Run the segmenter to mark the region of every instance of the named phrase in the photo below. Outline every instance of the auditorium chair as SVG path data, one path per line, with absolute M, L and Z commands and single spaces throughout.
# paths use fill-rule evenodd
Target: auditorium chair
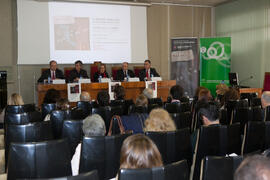
M 148 104 L 148 113 L 150 113 L 153 109 L 160 108 L 162 107 L 157 104 Z
M 64 120 L 71 120 L 71 112 L 69 110 L 63 111 L 59 110 L 55 110 L 51 112 L 50 119 L 52 126 L 53 134 L 56 139 L 61 137 L 63 125 Z
M 74 69 L 74 67 L 64 67 L 64 75 L 67 80 L 69 80 L 70 71 Z
M 76 107 L 70 110 L 70 118 L 73 120 L 80 120 L 85 119 L 88 115 L 89 114 L 82 109 L 77 107 Z
M 168 113 L 180 113 L 181 111 L 181 107 L 180 103 L 165 103 L 164 108 L 164 109 L 168 111 Z
M 92 114 L 99 114 L 103 119 L 105 123 L 106 128 L 106 132 L 108 132 L 111 118 L 112 116 L 111 111 L 111 107 L 109 106 L 103 106 L 105 107 L 92 108 Z
M 263 121 L 263 115 L 262 117 L 263 112 L 263 108 L 262 110 L 261 106 L 253 106 L 251 107 L 252 115 L 252 121 Z
M 251 106 L 252 104 L 252 100 L 253 98 L 257 98 L 257 93 L 241 93 L 240 95 L 240 99 L 247 99 L 248 101 L 248 105 Z
M 229 125 L 230 124 L 230 120 L 228 118 L 227 110 L 225 107 L 224 109 L 220 109 L 220 120 L 219 118 L 220 124 L 225 125 Z
M 37 178 L 33 179 L 31 178 L 29 179 L 27 178 L 23 180 L 99 180 L 98 175 L 98 174 L 97 170 L 94 170 L 86 173 L 82 173 L 78 175 L 74 176 L 59 177 L 57 178 Z
M 6 126 L 10 124 L 16 124 L 18 125 L 22 124 L 26 124 L 30 122 L 29 115 L 28 113 L 19 113 L 15 114 L 11 113 L 7 113 L 6 115 L 5 113 L 5 119 L 4 117 L 5 121 L 4 119 L 5 126 Z
M 135 106 L 135 104 L 134 104 L 130 106 L 129 109 L 128 114 L 137 113 L 148 113 L 148 108 L 147 107 L 139 106 Z
M 270 121 L 270 106 L 267 106 L 264 110 L 264 121 Z
M 21 125 L 10 124 L 7 126 L 5 140 L 5 151 L 6 163 L 7 161 L 9 148 L 10 144 L 14 142 L 18 143 L 33 142 L 37 142 L 41 141 L 52 140 L 53 138 L 51 123 L 49 121 L 45 122 L 40 122 L 32 123 Z
M 83 120 L 76 120 L 78 121 L 70 120 L 65 120 L 63 123 L 62 134 L 62 138 L 66 138 L 68 141 L 68 143 L 70 147 L 71 158 L 75 152 L 77 146 L 80 142 L 82 140 L 83 134 L 82 128 L 83 122 Z
M 148 105 L 153 104 L 157 104 L 161 107 L 163 107 L 163 103 L 161 98 L 150 98 L 152 99 L 148 99 Z
M 240 123 L 234 123 L 236 124 L 228 125 L 227 126 L 227 135 L 228 133 L 227 140 L 227 150 L 226 154 L 230 154 L 235 153 L 239 155 L 241 154 L 241 143 L 242 145 L 241 136 L 241 132 Z
M 95 61 L 94 64 L 90 64 L 90 77 L 92 82 L 94 82 L 94 75 L 97 71 L 98 73 L 99 67 L 101 65 L 101 61 Z
M 56 104 L 42 104 L 41 108 L 42 116 L 43 120 L 46 116 L 46 115 L 52 113 L 50 112 L 56 109 Z
M 191 106 L 189 102 L 181 102 L 181 112 L 191 112 Z
M 110 102 L 110 106 L 117 106 L 121 105 L 123 107 L 124 111 L 123 110 L 124 115 L 128 115 L 128 113 L 130 106 L 134 105 L 134 103 L 132 99 L 127 99 L 129 100 L 113 100 Z
M 140 169 L 120 169 L 118 173 L 118 179 L 121 180 L 170 180 L 188 180 L 189 178 L 189 168 L 186 160 L 182 160 L 182 161 L 175 162 L 161 167 L 157 167 Z
M 144 69 L 144 66 L 133 66 L 134 73 L 136 77 L 140 77 L 139 76 L 140 71 Z
M 257 122 L 250 121 L 245 125 L 244 134 L 241 151 L 241 155 L 247 154 L 250 153 L 259 152 L 264 150 L 265 142 L 265 123 L 263 122 Z
M 5 111 L 5 113 L 18 113 L 31 112 L 36 110 L 35 108 L 35 104 L 27 104 L 23 105 L 10 105 L 6 106 Z
M 191 179 L 195 180 L 199 180 L 200 174 L 201 160 L 206 156 L 224 156 L 226 155 L 227 147 L 227 143 L 223 143 L 228 141 L 227 140 L 227 127 L 222 125 L 212 125 L 208 126 L 201 126 L 199 130 L 193 133 L 197 133 L 196 142 L 194 149 L 193 160 L 193 162 L 191 168 Z
M 99 178 L 100 180 L 105 179 L 109 179 L 115 177 L 120 166 L 120 152 L 122 144 L 125 138 L 129 136 L 131 134 L 123 134 L 125 135 L 105 136 L 101 136 L 83 137 L 81 148 L 80 164 L 79 169 L 79 173 L 82 173 L 90 171 L 96 169 L 98 170 Z
M 171 116 L 175 123 L 177 129 L 190 128 L 191 128 L 191 119 L 192 117 L 191 112 L 182 112 L 178 113 L 170 113 Z
M 28 178 L 53 178 L 58 177 L 69 176 L 73 173 L 71 171 L 70 154 L 68 144 L 64 138 L 59 140 L 48 141 L 42 142 L 20 143 L 11 143 L 9 153 L 8 167 L 7 178 L 8 180 Z
M 251 105 L 252 107 L 257 106 L 261 106 L 261 98 L 255 97 L 257 98 L 253 98 L 251 101 Z
M 114 80 L 116 80 L 117 72 L 117 71 L 122 69 L 122 67 L 120 66 L 113 66 L 111 67 L 111 71 L 113 79 Z
M 238 107 L 234 109 L 232 114 L 233 118 L 232 116 L 231 122 L 230 124 L 238 123 L 239 121 L 241 128 L 241 132 L 243 135 L 244 131 L 244 128 L 246 123 L 250 121 L 252 121 L 252 110 L 248 107 L 239 107 L 238 109 Z
M 225 107 L 227 110 L 227 117 L 230 122 L 231 122 L 231 121 L 233 114 L 234 110 L 237 108 L 245 108 L 249 107 L 248 102 L 246 99 L 241 99 L 243 100 L 232 100 L 228 101 L 225 105 Z
M 163 162 L 164 164 L 168 164 L 177 161 L 184 159 L 187 159 L 189 164 L 191 164 L 191 160 L 192 156 L 191 152 L 190 135 L 190 131 L 189 127 L 184 129 L 176 130 L 177 131 L 165 132 L 145 132 L 145 135 L 152 139 L 153 141 L 157 146 L 162 156 Z
M 237 168 L 240 164 L 242 162 L 243 158 L 242 156 L 227 157 L 221 156 L 207 156 L 202 160 L 201 177 L 203 177 L 199 179 L 204 180 L 233 180 L 234 174 Z
M 78 101 L 77 103 L 77 107 L 82 109 L 84 114 L 88 116 L 89 115 L 92 113 L 92 105 L 90 101 L 88 102 L 82 101 Z
M 269 149 L 270 147 L 270 121 L 266 121 L 265 124 L 265 139 L 264 150 L 267 149 Z

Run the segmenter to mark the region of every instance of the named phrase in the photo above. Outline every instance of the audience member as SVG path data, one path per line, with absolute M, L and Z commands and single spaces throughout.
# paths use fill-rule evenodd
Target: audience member
M 155 131 L 159 132 L 166 131 L 175 131 L 176 129 L 175 123 L 174 122 L 171 118 L 168 112 L 165 110 L 161 108 L 155 108 L 157 109 L 153 109 L 150 113 L 149 116 L 145 121 L 145 131 Z
M 142 94 L 148 98 L 148 99 L 152 99 L 153 97 L 153 89 L 147 88 L 145 88 L 142 93 Z
M 99 77 L 104 78 L 109 78 L 109 76 L 107 72 L 106 73 L 106 69 L 105 64 L 101 64 L 99 68 L 99 71 L 94 74 L 94 82 L 99 82 Z
M 225 92 L 224 96 L 224 100 L 221 101 L 221 106 L 224 106 L 221 108 L 224 108 L 228 101 L 232 101 L 239 100 L 240 98 L 240 94 L 239 90 L 238 90 L 234 88 L 229 88 L 229 90 Z
M 170 95 L 172 99 L 171 98 L 171 103 L 181 103 L 180 101 L 183 96 L 183 88 L 179 85 L 174 85 L 176 86 L 171 87 L 170 91 Z
M 156 72 L 155 68 L 151 68 L 151 61 L 149 60 L 145 60 L 144 63 L 144 69 L 142 69 L 139 73 L 139 77 L 140 81 L 149 80 L 151 80 L 152 75 L 154 77 L 160 77 L 160 75 Z
M 201 101 L 199 100 L 211 101 L 212 97 L 210 90 L 206 88 L 204 88 L 199 91 L 198 100 Z
M 270 159 L 266 157 L 259 155 L 254 155 L 245 158 L 237 169 L 234 175 L 234 180 L 270 180 Z
M 56 110 L 64 110 L 62 111 L 68 110 L 70 106 L 69 105 L 68 100 L 65 98 L 61 98 L 57 100 L 56 105 Z M 44 121 L 49 121 L 50 119 L 50 114 L 47 114 L 44 119 Z
M 41 76 L 38 80 L 39 83 L 44 82 L 44 80 L 49 78 L 49 76 L 52 80 L 57 79 L 65 79 L 65 78 L 62 71 L 57 68 L 57 62 L 55 60 L 51 60 L 49 64 L 50 64 L 50 69 L 46 69 L 48 70 L 43 71 Z
M 153 141 L 149 138 L 142 134 L 138 134 L 130 136 L 124 140 L 121 150 L 120 157 L 120 168 L 129 169 L 148 168 L 159 167 L 163 165 L 161 155 L 157 147 Z
M 97 114 L 94 114 L 87 117 L 83 120 L 83 124 L 82 128 L 84 135 L 84 136 L 88 137 L 95 136 L 105 136 L 106 132 L 106 129 L 104 121 L 101 116 Z M 73 176 L 79 174 L 79 168 L 81 149 L 81 142 L 76 148 L 75 154 L 73 156 L 71 162 L 72 168 L 72 172 Z
M 43 101 L 44 105 L 45 103 L 47 104 L 56 103 L 57 101 L 60 97 L 60 92 L 58 90 L 51 88 L 53 89 L 49 89 L 46 93 Z
M 135 106 L 138 107 L 146 107 L 147 109 L 148 103 L 148 98 L 144 95 L 143 94 L 139 95 L 136 99 Z
M 124 100 L 125 98 L 125 90 L 123 86 L 117 84 L 114 88 L 114 96 L 115 100 Z
M 89 78 L 86 71 L 83 69 L 82 68 L 83 64 L 82 61 L 78 60 L 75 63 L 75 68 L 70 71 L 69 80 L 69 82 L 76 82 L 81 78 Z
M 264 109 L 269 106 L 270 106 L 270 91 L 264 91 L 262 94 L 261 99 L 261 103 L 263 109 L 264 107 Z
M 91 101 L 91 97 L 89 93 L 86 91 L 82 91 L 80 95 L 80 101 L 89 102 Z
M 122 69 L 117 71 L 116 78 L 116 80 L 121 81 L 126 81 L 127 79 L 127 77 L 135 77 L 135 75 L 133 71 L 128 69 L 128 62 L 123 62 L 122 65 Z
M 198 100 L 200 91 L 204 89 L 208 89 L 202 86 L 201 86 L 197 88 L 195 92 L 194 99 L 195 102 Z
M 99 106 L 109 106 L 110 101 L 110 97 L 107 91 L 100 91 L 97 96 L 97 102 Z
M 7 105 L 24 105 L 23 99 L 22 99 L 21 95 L 17 94 L 18 93 L 14 93 L 8 98 Z M 1 113 L 0 116 L 0 123 L 3 123 L 4 121 L 5 112 L 5 108 L 4 108 Z

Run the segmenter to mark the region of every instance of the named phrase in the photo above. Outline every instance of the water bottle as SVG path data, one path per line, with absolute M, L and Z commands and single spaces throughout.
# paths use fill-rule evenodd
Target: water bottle
M 48 77 L 48 84 L 52 83 L 51 82 L 51 77 Z
M 127 83 L 129 80 L 129 75 L 127 73 Z
M 149 74 L 151 75 L 151 81 L 154 76 L 153 74 Z
M 98 79 L 98 80 L 100 84 L 101 80 L 102 76 L 100 75 Z

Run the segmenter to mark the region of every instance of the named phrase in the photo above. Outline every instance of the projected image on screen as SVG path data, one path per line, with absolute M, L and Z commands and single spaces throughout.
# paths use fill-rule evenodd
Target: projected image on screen
M 65 17 L 62 16 L 58 17 L 54 17 L 54 35 L 55 39 L 54 40 L 55 46 L 55 50 L 90 50 L 89 28 L 89 18 L 87 17 L 73 17 L 67 16 Z

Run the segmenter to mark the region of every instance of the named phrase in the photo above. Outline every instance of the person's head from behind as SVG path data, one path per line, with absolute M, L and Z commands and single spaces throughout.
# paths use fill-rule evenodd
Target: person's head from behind
M 174 122 L 171 118 L 168 112 L 165 110 L 161 108 L 155 108 L 157 109 L 153 109 L 150 113 L 149 116 L 145 121 L 145 131 L 154 131 L 158 132 L 167 131 L 175 131 L 176 129 L 175 123 Z
M 51 104 L 49 103 L 56 103 L 57 101 L 60 97 L 60 92 L 58 90 L 51 88 L 53 89 L 49 89 L 46 93 L 43 101 L 43 103 Z
M 99 105 L 100 106 L 108 106 L 110 102 L 110 98 L 108 92 L 106 91 L 100 91 L 97 96 L 97 102 Z
M 50 63 L 50 70 L 52 71 L 56 71 L 57 67 L 57 62 L 55 60 L 51 60 Z
M 140 95 L 136 98 L 135 106 L 138 107 L 147 107 L 148 105 L 148 101 L 147 97 L 142 94 Z
M 229 89 L 226 93 L 225 91 L 224 98 L 224 103 L 228 103 L 226 102 L 231 101 L 239 100 L 240 98 L 240 94 L 238 90 L 234 88 L 229 88 Z
M 263 108 L 267 108 L 265 107 L 270 106 L 270 91 L 264 91 L 261 97 L 261 103 Z
M 210 90 L 206 88 L 202 88 L 204 89 L 201 89 L 198 96 L 198 100 L 202 100 L 209 101 L 213 98 L 212 97 Z
M 82 91 L 80 97 L 80 101 L 89 102 L 91 101 L 91 97 L 89 93 L 86 91 Z
M 208 89 L 202 86 L 200 86 L 196 89 L 194 98 L 197 98 L 198 99 L 200 91 L 204 89 Z
M 152 99 L 153 97 L 153 90 L 150 88 L 146 88 L 144 89 L 142 94 L 148 98 L 148 99 Z
M 176 85 L 172 87 L 171 86 L 170 92 L 170 96 L 171 94 L 172 99 L 180 100 L 183 95 L 183 89 L 180 85 Z
M 270 159 L 261 155 L 253 155 L 255 156 L 250 156 L 245 158 L 239 166 L 235 172 L 234 176 L 234 180 L 270 180 Z
M 83 124 L 82 128 L 84 135 L 88 137 L 93 136 L 104 136 L 106 133 L 106 129 L 104 121 L 101 116 L 97 114 L 94 114 L 87 117 L 83 120 Z
M 219 110 L 217 105 L 213 102 L 200 101 L 199 103 L 202 103 L 198 106 L 200 106 L 198 113 L 202 120 L 203 124 L 207 126 L 210 125 L 215 124 L 219 124 Z
M 78 60 L 75 62 L 75 68 L 77 72 L 80 72 L 81 69 L 83 64 L 82 61 Z
M 122 70 L 126 71 L 127 69 L 128 71 L 128 62 L 123 62 L 122 65 Z
M 145 60 L 144 63 L 144 68 L 147 70 L 151 68 L 151 61 L 149 60 Z
M 114 96 L 116 100 L 124 100 L 125 96 L 125 90 L 123 86 L 117 84 L 114 88 Z
M 100 73 L 104 73 L 106 70 L 105 64 L 101 64 L 99 69 Z
M 163 165 L 161 155 L 157 147 L 150 138 L 149 138 L 142 134 L 138 134 L 130 136 L 124 140 L 121 150 L 120 157 L 120 168 L 131 169 L 144 168 L 148 168 L 159 167 Z
M 220 84 L 216 85 L 216 94 L 219 95 L 224 95 L 229 89 L 229 87 L 225 84 Z
M 7 105 L 24 105 L 24 103 L 21 95 L 17 94 L 18 93 L 14 93 L 8 98 Z
M 57 100 L 56 105 L 56 109 L 59 110 L 68 110 L 69 108 L 68 100 L 65 98 L 59 98 L 61 99 Z

